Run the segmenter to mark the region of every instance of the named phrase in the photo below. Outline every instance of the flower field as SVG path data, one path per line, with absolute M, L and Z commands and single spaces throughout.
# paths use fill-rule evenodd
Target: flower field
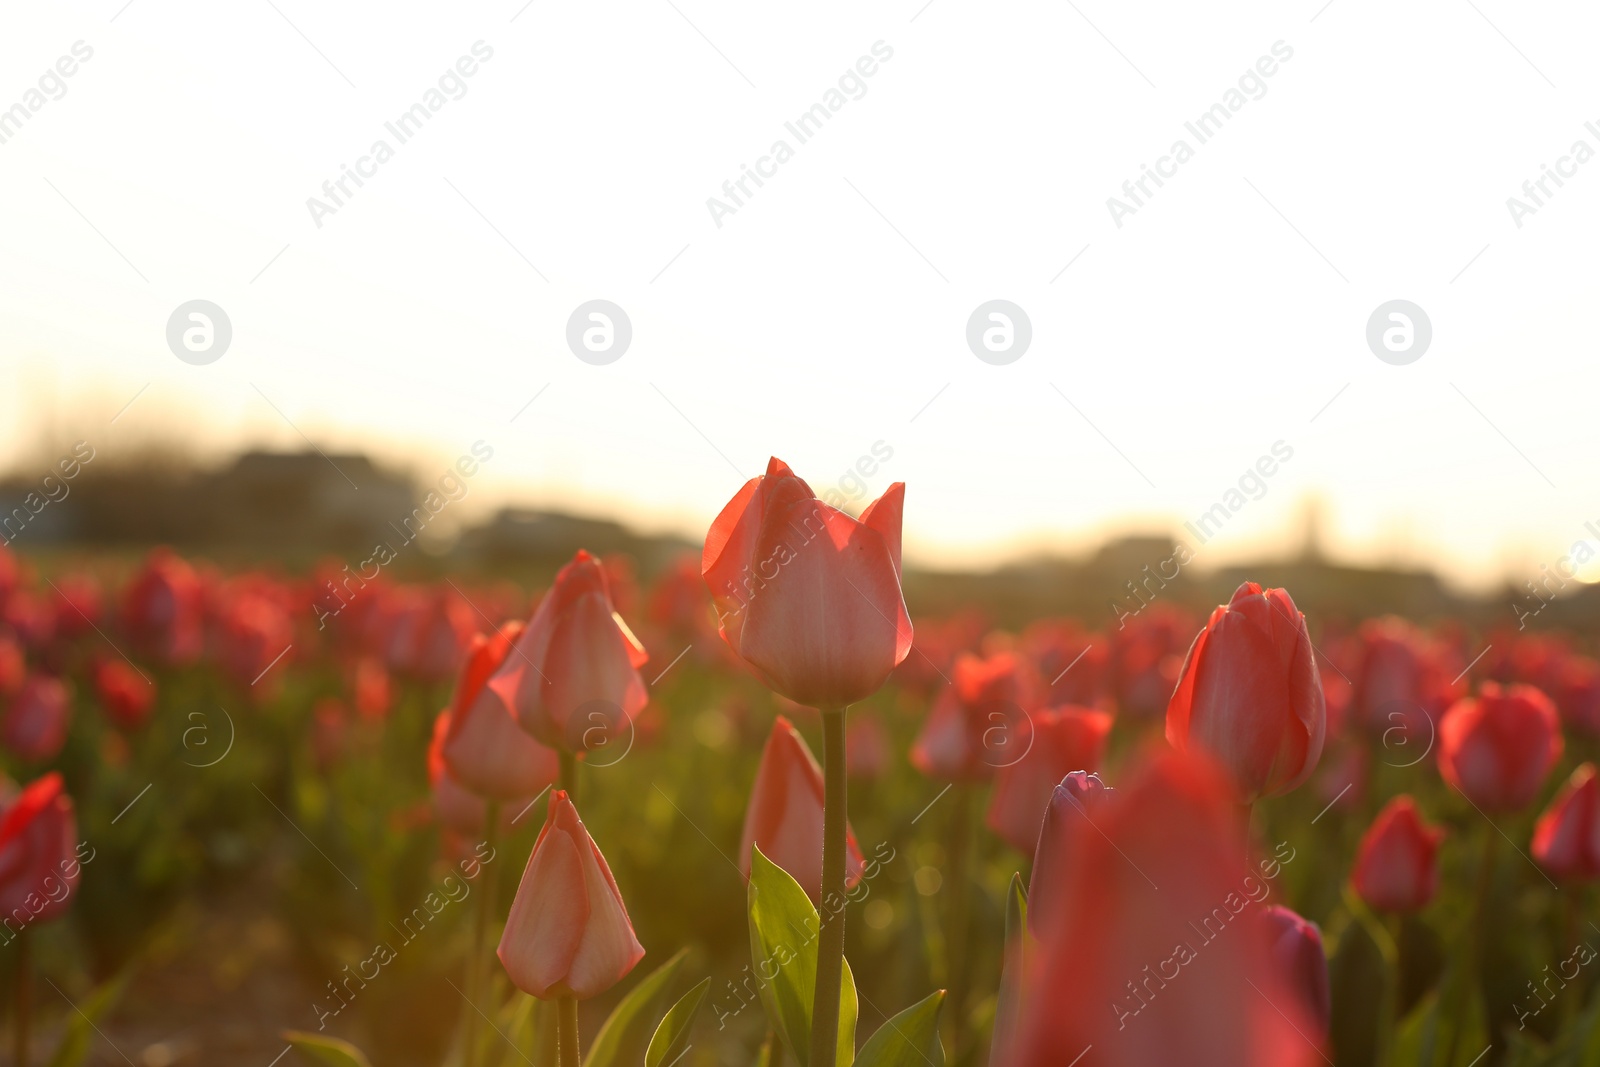
M 1545 630 L 1479 632 L 1455 620 L 1307 618 L 1287 590 L 1246 583 L 1206 617 L 1164 602 L 1108 622 L 1045 616 L 1002 630 L 980 604 L 925 617 L 902 594 L 902 484 L 852 517 L 776 459 L 722 507 L 699 555 L 642 575 L 628 558 L 580 552 L 536 588 L 489 574 L 368 573 L 335 559 L 305 571 L 221 566 L 161 548 L 139 558 L 0 552 L 0 742 L 6 774 L 0 816 L 0 973 L 11 1062 L 38 1064 L 636 1067 L 816 1067 L 1222 1065 L 1599 1066 L 1600 664 L 1590 637 Z

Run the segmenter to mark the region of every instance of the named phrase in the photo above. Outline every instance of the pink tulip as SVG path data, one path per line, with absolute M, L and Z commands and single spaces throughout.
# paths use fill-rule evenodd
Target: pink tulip
M 1029 908 L 1028 927 L 1041 939 L 1046 935 L 1041 923 L 1059 910 L 1044 906 L 1065 891 L 1073 859 L 1070 853 L 1070 840 L 1082 820 L 1096 818 L 1102 807 L 1115 800 L 1116 791 L 1105 785 L 1097 774 L 1078 770 L 1065 775 L 1053 789 L 1044 814 L 1035 848 L 1032 871 L 1028 887 L 1029 897 L 1037 906 Z
M 483 796 L 502 801 L 535 795 L 556 781 L 560 771 L 558 753 L 536 741 L 518 726 L 498 694 L 485 685 L 489 678 L 503 664 L 524 629 L 521 623 L 511 622 L 490 637 L 474 634 L 451 707 L 449 726 L 443 746 L 443 757 L 454 779 Z
M 1305 1008 L 1317 1024 L 1317 1034 L 1327 1035 L 1331 1019 L 1331 1003 L 1327 959 L 1319 927 L 1286 907 L 1273 905 L 1266 907 L 1261 917 L 1263 932 L 1285 987 L 1297 991 Z
M 1532 855 L 1554 878 L 1571 881 L 1591 881 L 1600 879 L 1600 784 L 1594 763 L 1585 763 L 1577 768 L 1536 825 L 1532 843 Z
M 513 648 L 488 683 L 529 734 L 549 747 L 577 753 L 606 744 L 625 742 L 630 725 L 649 700 L 638 670 L 649 656 L 614 609 L 600 561 L 582 550 L 561 570 Z
M 1485 682 L 1477 698 L 1465 698 L 1450 708 L 1439 725 L 1439 769 L 1443 779 L 1488 815 L 1519 811 L 1534 801 L 1563 749 L 1558 713 L 1545 693 L 1526 684 L 1505 687 Z
M 25 761 L 40 762 L 52 759 L 60 752 L 65 742 L 72 709 L 68 687 L 59 679 L 49 675 L 34 674 L 27 679 L 13 700 L 0 727 L 0 737 L 11 751 Z
M 1424 825 L 1413 799 L 1406 794 L 1393 799 L 1378 815 L 1361 840 L 1351 878 L 1355 892 L 1373 909 L 1385 912 L 1410 912 L 1426 907 L 1436 894 L 1438 885 L 1437 851 L 1444 834 L 1443 830 Z
M 1032 853 L 1039 839 L 1040 829 L 1056 785 L 1070 772 L 1099 769 L 1113 721 L 1107 713 L 1082 708 L 1062 707 L 1032 713 L 1032 746 L 1014 762 L 1000 769 L 986 822 L 997 835 L 1023 853 Z
M 64 793 L 61 775 L 53 772 L 31 783 L 0 813 L 0 918 L 9 937 L 29 923 L 54 919 L 68 908 L 81 876 L 80 856 L 77 851 L 75 816 L 71 799 Z
M 754 847 L 790 874 L 815 902 L 821 901 L 824 795 L 824 781 L 821 768 L 803 739 L 786 718 L 778 716 L 765 746 L 745 817 L 739 865 L 747 880 L 750 875 Z M 846 889 L 856 884 L 862 875 L 863 859 L 852 830 L 847 829 Z
M 1289 792 L 1310 777 L 1322 752 L 1326 728 L 1325 699 L 1305 621 L 1286 591 L 1244 582 L 1228 604 L 1217 608 L 1191 646 L 1167 713 L 1167 741 L 1180 750 L 1203 748 L 1231 773 L 1243 803 Z
M 746 483 L 715 519 L 706 537 L 701 569 L 718 611 L 721 634 L 728 645 L 756 670 L 768 687 L 801 705 L 826 709 L 839 709 L 874 693 L 911 649 L 912 627 L 900 588 L 901 525 L 904 485 L 896 482 L 857 519 L 818 500 L 810 487 L 780 460 L 772 458 L 765 474 Z
M 566 792 L 558 789 L 551 798 L 547 819 L 532 850 L 509 913 L 497 954 L 513 984 L 526 993 L 546 1000 L 568 996 L 586 1000 L 608 990 L 631 971 L 645 953 L 634 934 L 622 897 L 604 857 L 587 832 Z

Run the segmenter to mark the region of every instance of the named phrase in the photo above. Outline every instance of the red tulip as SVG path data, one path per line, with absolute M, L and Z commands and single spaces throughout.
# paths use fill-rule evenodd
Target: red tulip
M 71 799 L 64 793 L 60 774 L 52 772 L 29 784 L 0 816 L 0 917 L 8 934 L 14 934 L 30 922 L 48 921 L 66 911 L 82 874 L 77 850 L 75 818 Z
M 1358 719 L 1368 730 L 1387 735 L 1399 727 L 1393 736 L 1419 739 L 1431 736 L 1431 726 L 1421 718 L 1441 714 L 1464 690 L 1457 677 L 1462 671 L 1447 646 L 1433 639 L 1402 618 L 1388 617 L 1364 622 L 1359 631 L 1360 650 L 1354 667 L 1351 703 Z
M 1041 924 L 1045 916 L 1055 912 L 1043 903 L 1055 900 L 1067 884 L 1071 863 L 1069 838 L 1076 830 L 1079 821 L 1096 817 L 1102 806 L 1114 800 L 1116 791 L 1104 784 L 1097 774 L 1079 770 L 1067 774 L 1053 789 L 1044 813 L 1034 854 L 1033 866 L 1028 888 L 1029 898 L 1036 904 L 1028 910 L 1028 927 L 1037 937 L 1044 938 L 1046 934 Z
M 26 661 L 21 648 L 16 641 L 8 636 L 0 635 L 0 697 L 9 697 L 19 690 L 27 674 Z
M 1038 843 L 1042 821 L 1056 785 L 1070 772 L 1099 769 L 1113 721 L 1108 714 L 1084 708 L 1064 707 L 1035 712 L 1032 716 L 1032 747 L 1014 763 L 1001 767 L 987 817 L 988 826 L 1001 838 L 1023 853 L 1032 853 Z
M 900 587 L 901 527 L 904 485 L 896 482 L 857 519 L 818 500 L 808 485 L 781 461 L 773 457 L 764 476 L 749 480 L 715 519 L 706 536 L 701 569 L 719 613 L 720 632 L 727 644 L 756 670 L 768 687 L 803 706 L 839 709 L 873 694 L 911 649 L 912 627 Z
M 566 792 L 558 789 L 551 798 L 547 819 L 532 850 L 509 913 L 497 954 L 513 984 L 526 993 L 546 1000 L 566 996 L 586 999 L 605 992 L 631 971 L 645 952 L 635 935 L 622 898 L 604 857 L 587 832 Z
M 648 700 L 638 669 L 649 657 L 613 607 L 603 569 L 596 558 L 582 550 L 562 570 L 488 685 L 533 737 L 549 747 L 575 752 L 621 740 Z
M 1191 1063 L 1237 1067 L 1306 1067 L 1323 1062 L 1316 1032 L 1298 995 L 1287 988 L 1262 939 L 1248 932 L 1257 915 L 1246 915 L 1262 885 L 1247 864 L 1231 781 L 1205 758 L 1168 750 L 1155 756 L 1093 820 L 1069 819 L 1068 845 L 1074 859 L 1058 892 L 1030 894 L 1032 908 L 1042 911 L 1040 961 L 1024 990 L 1021 1029 L 1013 1063 L 1019 1067 L 1062 1067 L 1078 1057 L 1098 1067 Z M 1227 930 L 1237 920 L 1246 930 Z
M 100 584 L 92 575 L 82 572 L 73 572 L 63 576 L 54 583 L 53 613 L 55 617 L 55 628 L 58 635 L 68 640 L 90 632 L 99 624 L 103 609 L 103 600 Z
M 129 663 L 114 659 L 101 659 L 92 667 L 92 676 L 96 694 L 105 713 L 118 728 L 127 731 L 137 730 L 147 722 L 153 709 L 156 693 L 154 684 Z
M 1327 960 L 1319 927 L 1286 907 L 1273 905 L 1266 907 L 1261 917 L 1266 941 L 1286 987 L 1298 991 L 1305 1008 L 1318 1023 L 1318 1034 L 1327 1035 L 1331 1018 L 1331 1004 Z
M 759 846 L 763 854 L 790 874 L 815 902 L 821 901 L 824 794 L 824 780 L 821 768 L 803 739 L 785 717 L 778 716 L 766 743 L 745 817 L 741 846 L 740 867 L 747 880 L 750 875 L 754 846 Z M 847 829 L 846 889 L 856 884 L 862 875 L 863 859 L 852 830 Z
M 429 781 L 433 791 L 433 807 L 439 822 L 448 834 L 475 837 L 484 833 L 487 821 L 488 801 L 459 782 L 450 772 L 444 759 L 443 748 L 450 729 L 451 713 L 446 709 L 436 717 L 427 758 Z M 529 795 L 501 805 L 498 826 L 500 836 L 508 835 L 522 814 L 536 797 Z
M 1505 687 L 1485 682 L 1478 697 L 1463 699 L 1450 708 L 1439 725 L 1439 770 L 1443 779 L 1487 814 L 1514 812 L 1533 802 L 1564 747 L 1555 706 L 1541 691 L 1525 684 Z
M 167 665 L 188 665 L 198 659 L 203 647 L 204 588 L 198 575 L 188 563 L 167 549 L 157 549 L 150 554 L 144 566 L 124 594 L 124 621 L 136 644 Z
M 1241 800 L 1247 803 L 1293 790 L 1310 776 L 1322 752 L 1326 725 L 1324 696 L 1304 618 L 1286 591 L 1244 582 L 1228 604 L 1216 608 L 1188 652 L 1179 683 L 1168 706 L 1166 737 L 1176 749 L 1202 748 L 1214 756 L 1232 774 Z
M 1585 763 L 1575 770 L 1566 784 L 1537 822 L 1532 843 L 1533 857 L 1555 878 L 1575 881 L 1592 881 L 1600 878 L 1600 784 L 1594 763 Z
M 1435 857 L 1445 831 L 1424 825 L 1413 798 L 1403 794 L 1388 803 L 1361 839 L 1351 879 L 1357 894 L 1374 910 L 1389 912 L 1415 911 L 1427 906 L 1437 891 L 1439 874 Z
M 59 753 L 65 742 L 71 709 L 68 687 L 59 679 L 48 675 L 36 674 L 29 677 L 13 700 L 0 727 L 0 737 L 11 751 L 25 761 L 39 762 L 51 759 Z
M 558 779 L 559 756 L 520 729 L 498 694 L 486 687 L 487 680 L 503 664 L 525 627 L 512 621 L 490 637 L 474 634 L 451 707 L 450 725 L 441 751 L 452 776 L 467 788 L 500 802 L 535 795 Z
M 1032 742 L 1032 723 L 1027 714 L 1038 699 L 1039 682 L 1030 663 L 1008 650 L 983 658 L 963 653 L 953 664 L 951 681 L 940 693 L 911 751 L 911 761 L 918 770 L 931 778 L 973 781 L 991 777 L 999 766 L 1017 760 L 1016 752 L 1026 751 Z
M 352 684 L 354 705 L 359 716 L 365 721 L 381 721 L 388 715 L 393 698 L 390 676 L 382 661 L 374 657 L 364 656 L 358 659 L 354 666 Z

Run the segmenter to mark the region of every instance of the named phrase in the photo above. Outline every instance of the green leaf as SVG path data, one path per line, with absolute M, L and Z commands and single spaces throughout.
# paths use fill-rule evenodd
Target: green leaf
M 668 989 L 687 953 L 686 949 L 680 951 L 631 990 L 615 1008 L 602 1026 L 583 1062 L 585 1067 L 632 1067 L 643 1060 L 650 1040 L 651 1022 L 656 1019 Z
M 885 1022 L 866 1043 L 857 1060 L 857 1067 L 943 1067 L 946 1058 L 938 1035 L 939 1018 L 946 991 L 938 990 Z
M 1015 1040 L 1020 1009 L 1021 985 L 1026 968 L 1027 938 L 1027 900 L 1020 873 L 1014 873 L 1007 899 L 1002 973 L 991 1038 L 990 1062 L 996 1064 L 1009 1063 L 1009 1051 Z
M 369 1061 L 359 1048 L 345 1041 L 308 1032 L 284 1031 L 282 1037 L 302 1053 L 315 1062 L 332 1067 L 372 1067 Z
M 808 1065 L 820 917 L 806 893 L 788 873 L 766 858 L 758 847 L 753 849 L 751 875 L 748 890 L 749 923 L 754 974 L 769 1020 L 800 1067 Z M 847 960 L 842 966 L 837 1067 L 849 1067 L 855 1057 L 855 1028 L 858 1010 L 855 986 Z
M 709 986 L 711 979 L 707 977 L 685 994 L 667 1013 L 654 1033 L 645 1056 L 645 1067 L 660 1067 L 674 1063 L 687 1047 L 687 1040 L 691 1024 Z
M 120 998 L 132 974 L 131 967 L 100 986 L 69 1015 L 62 1039 L 49 1063 L 49 1067 L 76 1067 L 85 1062 L 93 1043 L 97 1038 L 96 1023 Z

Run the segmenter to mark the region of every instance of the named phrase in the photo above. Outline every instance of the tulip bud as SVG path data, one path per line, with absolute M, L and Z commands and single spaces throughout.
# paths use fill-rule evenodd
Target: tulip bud
M 1543 692 L 1529 685 L 1502 686 L 1485 682 L 1477 698 L 1465 698 L 1449 708 L 1439 726 L 1439 769 L 1443 779 L 1488 815 L 1518 811 L 1535 799 L 1563 749 L 1557 710 Z
M 0 727 L 0 737 L 9 749 L 24 761 L 39 762 L 51 759 L 59 753 L 65 742 L 71 711 L 68 687 L 59 679 L 48 675 L 36 674 L 29 677 L 13 700 Z
M 602 564 L 581 549 L 559 573 L 526 627 L 488 683 L 529 734 L 546 746 L 574 753 L 622 739 L 649 699 L 638 670 L 649 656 L 614 609 Z
M 1305 621 L 1286 591 L 1245 582 L 1227 605 L 1216 608 L 1188 652 L 1177 689 L 1169 702 L 1166 731 L 1168 742 L 1180 750 L 1199 746 L 1231 773 L 1243 803 L 1292 791 L 1310 776 L 1322 752 L 1326 726 L 1325 699 Z
M 521 730 L 498 694 L 485 683 L 501 667 L 524 628 L 513 621 L 491 636 L 474 634 L 452 703 L 449 724 L 441 753 L 453 777 L 464 786 L 488 798 L 505 801 L 537 794 L 559 777 L 559 756 Z
M 765 474 L 746 483 L 715 519 L 707 534 L 701 569 L 719 613 L 719 631 L 728 645 L 754 668 L 768 687 L 801 705 L 829 709 L 841 708 L 873 694 L 911 649 L 912 629 L 900 586 L 902 483 L 895 483 L 857 519 L 817 499 L 810 487 L 779 459 L 772 458 Z
M 66 911 L 82 873 L 76 850 L 76 826 L 72 801 L 64 792 L 60 774 L 52 772 L 31 783 L 0 814 L 0 889 L 0 916 L 21 922 L 45 922 Z
M 102 659 L 92 667 L 92 677 L 96 694 L 105 713 L 118 728 L 127 731 L 137 730 L 146 723 L 153 709 L 156 693 L 154 684 L 128 663 L 113 659 Z
M 1435 856 L 1445 831 L 1424 825 L 1413 799 L 1406 794 L 1393 799 L 1378 815 L 1361 840 L 1351 878 L 1355 892 L 1373 909 L 1386 912 L 1408 912 L 1424 908 L 1436 894 L 1439 875 Z
M 627 975 L 645 953 L 637 940 L 620 893 L 604 857 L 587 832 L 566 792 L 558 789 L 551 798 L 546 822 L 533 848 L 509 913 L 497 954 L 513 984 L 527 994 L 547 1000 L 567 996 L 584 999 L 603 993 Z
M 1039 681 L 1030 663 L 1009 650 L 981 658 L 964 652 L 954 663 L 951 682 L 939 694 L 912 748 L 911 763 L 929 778 L 975 781 L 991 777 L 1000 766 L 1015 762 L 1033 743 L 1032 723 L 1028 710 L 1038 701 Z
M 1327 960 L 1319 927 L 1286 907 L 1272 904 L 1264 910 L 1261 919 L 1271 956 L 1283 979 L 1284 986 L 1299 993 L 1308 1012 L 1317 1023 L 1321 1034 L 1328 1034 L 1331 1017 L 1331 1003 Z
M 1108 714 L 1084 708 L 1065 707 L 1045 710 L 1032 714 L 1032 743 L 1012 762 L 1001 767 L 987 816 L 987 825 L 999 836 L 1021 852 L 1030 853 L 1035 849 L 1052 792 L 1065 774 L 1101 765 L 1112 721 Z
M 1029 883 L 1029 900 L 1041 903 L 1052 900 L 1064 890 L 1071 861 L 1069 840 L 1081 820 L 1093 819 L 1102 806 L 1114 800 L 1116 790 L 1105 785 L 1097 774 L 1078 770 L 1067 774 L 1053 790 L 1044 814 L 1035 848 L 1032 872 Z M 1028 926 L 1038 938 L 1046 936 L 1041 923 L 1054 909 L 1029 907 Z
M 1532 844 L 1533 857 L 1555 878 L 1574 881 L 1592 881 L 1600 878 L 1600 784 L 1594 763 L 1585 763 L 1575 770 L 1566 784 L 1536 824 Z
M 778 716 L 765 746 L 745 817 L 740 854 L 741 872 L 749 880 L 754 847 L 759 846 L 763 854 L 790 874 L 816 904 L 821 902 L 825 780 L 820 766 L 803 739 L 786 718 Z M 852 830 L 846 829 L 846 888 L 854 887 L 863 874 L 863 858 Z

